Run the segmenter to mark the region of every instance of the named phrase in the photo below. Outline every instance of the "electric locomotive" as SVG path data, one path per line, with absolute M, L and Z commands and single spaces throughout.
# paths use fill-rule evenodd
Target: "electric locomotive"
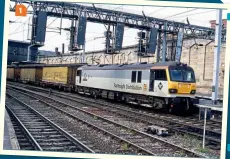
M 77 73 L 75 87 L 76 91 L 79 93 L 89 94 L 95 97 L 99 96 L 99 97 L 116 100 L 116 101 L 135 102 L 139 104 L 146 104 L 150 105 L 153 109 L 166 109 L 169 111 L 175 110 L 184 112 L 185 111 L 190 111 L 194 104 L 199 102 L 195 97 L 196 91 L 196 82 L 194 70 L 190 67 L 185 64 L 181 63 L 173 62 L 162 62 L 160 63 L 151 64 L 147 63 L 142 63 L 115 65 L 101 65 L 93 66 L 85 65 L 77 69 Z

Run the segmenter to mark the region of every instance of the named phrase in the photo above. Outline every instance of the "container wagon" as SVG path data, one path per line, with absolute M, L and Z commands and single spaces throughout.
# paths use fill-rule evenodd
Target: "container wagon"
M 13 66 L 8 66 L 7 69 L 7 80 L 13 81 L 15 78 L 15 67 Z
M 34 84 L 39 85 L 42 79 L 42 75 L 43 71 L 42 72 L 43 65 L 41 64 L 31 64 L 29 65 L 21 65 L 19 66 L 20 70 L 20 81 L 24 83 L 30 83 Z
M 7 80 L 12 81 L 19 81 L 20 79 L 20 68 L 17 66 L 13 65 L 11 66 L 7 66 Z
M 64 89 L 64 91 L 74 91 L 76 73 L 78 68 L 84 65 L 85 64 L 62 64 L 54 65 L 50 64 L 52 65 L 45 65 L 43 68 L 42 74 L 42 78 L 41 85 L 44 87 L 50 86 L 51 87 L 60 89 Z

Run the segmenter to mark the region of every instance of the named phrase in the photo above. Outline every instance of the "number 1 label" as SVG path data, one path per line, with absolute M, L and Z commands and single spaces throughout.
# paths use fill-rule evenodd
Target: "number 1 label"
M 26 16 L 27 14 L 27 9 L 24 5 L 20 4 L 17 4 L 15 8 L 15 16 Z

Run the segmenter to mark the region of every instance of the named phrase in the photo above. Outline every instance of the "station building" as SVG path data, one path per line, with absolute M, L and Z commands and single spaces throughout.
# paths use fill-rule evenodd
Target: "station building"
M 28 46 L 30 46 L 30 43 L 21 41 L 12 40 L 8 40 L 8 57 L 7 64 L 11 64 L 13 62 L 26 61 L 27 59 L 28 50 Z M 36 59 L 37 54 L 38 50 L 38 48 L 36 47 L 31 47 L 30 58 L 33 61 L 37 60 Z

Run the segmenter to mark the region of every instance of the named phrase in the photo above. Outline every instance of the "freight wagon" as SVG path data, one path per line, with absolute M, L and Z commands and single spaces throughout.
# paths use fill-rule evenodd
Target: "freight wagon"
M 60 89 L 64 89 L 66 91 L 70 91 L 74 90 L 76 73 L 77 72 L 77 68 L 84 65 L 85 64 L 60 64 L 56 65 L 45 65 L 43 66 L 42 77 L 41 85 L 44 87 L 50 86 L 56 88 Z
M 18 66 L 12 65 L 13 66 L 8 66 L 7 69 L 7 80 L 14 81 L 19 81 L 20 77 L 20 68 Z
M 20 81 L 24 83 L 30 83 L 34 84 L 39 85 L 42 79 L 42 75 L 43 71 L 42 72 L 43 64 L 36 64 L 34 65 L 21 65 L 19 66 L 20 70 Z
M 7 69 L 7 80 L 14 80 L 15 78 L 15 67 L 13 66 L 9 66 Z

